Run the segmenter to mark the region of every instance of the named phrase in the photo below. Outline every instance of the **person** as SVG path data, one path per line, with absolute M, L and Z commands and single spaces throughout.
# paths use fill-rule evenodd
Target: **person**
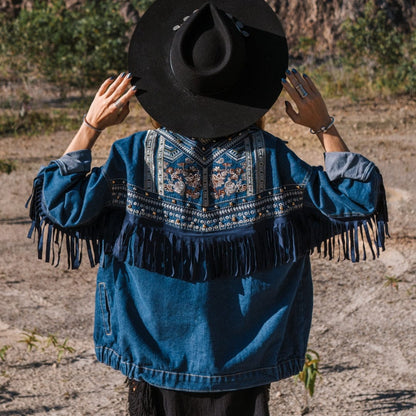
M 268 416 L 269 383 L 297 374 L 303 367 L 312 317 L 312 288 L 310 254 L 315 249 L 329 258 L 358 260 L 380 253 L 387 230 L 387 212 L 382 178 L 376 166 L 364 156 L 350 152 L 339 133 L 312 78 L 289 69 L 287 45 L 280 21 L 264 0 L 157 0 L 142 17 L 133 35 L 129 50 L 129 74 L 107 79 L 98 90 L 80 128 L 62 156 L 41 169 L 35 179 L 30 210 L 33 231 L 37 231 L 39 258 L 58 263 L 62 246 L 66 247 L 69 268 L 80 267 L 83 244 L 92 265 L 99 263 L 96 291 L 94 338 L 98 360 L 122 372 L 129 380 L 129 409 L 131 415 L 184 416 L 212 415 Z M 304 163 L 283 141 L 259 127 L 263 115 L 270 109 L 284 87 L 292 102 L 286 101 L 286 112 L 293 121 L 308 128 L 325 150 L 325 169 Z M 129 113 L 129 100 L 134 96 L 160 127 L 135 133 L 114 143 L 105 166 L 91 168 L 91 151 L 102 130 L 122 122 Z

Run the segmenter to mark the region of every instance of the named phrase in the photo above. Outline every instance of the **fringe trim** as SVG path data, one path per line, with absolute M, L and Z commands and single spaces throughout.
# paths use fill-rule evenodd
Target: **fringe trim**
M 94 224 L 72 229 L 65 229 L 54 224 L 44 212 L 42 205 L 43 177 L 39 176 L 34 182 L 30 212 L 32 225 L 27 237 L 37 234 L 38 257 L 58 267 L 63 247 L 67 255 L 68 268 L 77 269 L 82 262 L 84 241 L 91 267 L 99 263 L 101 252 L 112 253 L 117 260 L 167 276 L 193 282 L 198 282 L 221 278 L 242 277 L 295 261 L 300 257 L 316 251 L 325 258 L 341 260 L 346 259 L 356 262 L 367 259 L 367 254 L 371 253 L 373 259 L 379 256 L 380 249 L 384 250 L 385 239 L 388 235 L 387 220 L 387 209 L 384 190 L 382 186 L 376 213 L 370 218 L 345 221 L 330 219 L 324 216 L 318 217 L 311 211 L 309 216 L 305 210 L 287 217 L 269 220 L 241 229 L 209 234 L 200 234 L 183 232 L 163 224 L 156 224 L 126 213 L 117 238 L 108 231 L 119 227 L 110 227 L 98 218 Z
M 206 235 L 187 235 L 165 226 L 158 227 L 127 216 L 113 250 L 114 256 L 120 261 L 164 275 L 192 282 L 198 282 L 221 278 L 242 277 L 292 262 L 303 256 L 316 250 L 324 258 L 341 260 L 346 259 L 356 262 L 367 259 L 367 252 L 371 252 L 373 259 L 379 256 L 380 248 L 384 250 L 385 238 L 388 232 L 386 223 L 382 220 L 377 220 L 375 216 L 369 219 L 344 222 L 325 219 L 311 223 L 299 215 L 295 218 L 269 221 L 257 226 L 212 236 Z
M 39 175 L 34 181 L 31 198 L 26 202 L 26 208 L 30 202 L 30 217 L 32 220 L 32 224 L 28 234 L 28 238 L 36 237 L 37 245 L 38 259 L 44 258 L 45 262 L 50 263 L 56 267 L 59 265 L 63 247 L 67 255 L 67 264 L 69 269 L 78 269 L 83 259 L 83 247 L 85 242 L 88 258 L 92 268 L 99 263 L 101 248 L 101 239 L 98 232 L 99 228 L 97 223 L 92 225 L 88 225 L 71 229 L 63 228 L 53 223 L 53 221 L 47 217 L 42 207 L 42 199 L 43 177 Z

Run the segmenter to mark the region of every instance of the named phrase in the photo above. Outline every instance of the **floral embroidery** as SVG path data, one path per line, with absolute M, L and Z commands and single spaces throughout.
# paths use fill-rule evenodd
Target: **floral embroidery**
M 226 163 L 223 159 L 218 160 L 218 162 L 222 162 L 213 167 L 211 178 L 211 194 L 215 200 L 217 200 L 225 196 L 229 197 L 237 193 L 247 192 L 246 175 L 246 166 L 245 162 L 242 162 L 240 167 L 234 167 L 230 163 Z
M 197 166 L 193 164 L 191 159 L 187 158 L 186 157 L 185 162 L 173 164 L 165 161 L 164 164 L 164 188 L 165 192 L 173 193 L 193 199 L 199 199 L 202 185 L 201 184 L 201 174 Z
M 264 190 L 264 170 L 261 150 L 264 149 L 264 139 L 261 133 L 259 137 L 254 133 L 254 138 L 248 134 L 226 140 L 202 142 L 182 136 L 178 137 L 166 131 L 160 130 L 157 176 L 158 180 L 158 194 L 166 196 L 176 200 L 182 199 L 188 203 L 200 204 L 205 208 L 229 200 L 230 204 L 237 198 L 246 198 Z M 260 174 L 254 175 L 254 169 L 257 162 L 259 164 Z

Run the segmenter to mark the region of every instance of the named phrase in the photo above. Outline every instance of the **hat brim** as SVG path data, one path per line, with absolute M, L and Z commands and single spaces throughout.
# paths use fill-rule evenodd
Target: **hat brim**
M 212 0 L 215 6 L 233 16 L 244 24 L 244 30 L 250 34 L 246 39 L 247 54 L 249 58 L 245 68 L 232 88 L 222 93 L 210 96 L 197 95 L 183 88 L 174 77 L 170 63 L 170 49 L 174 33 L 173 27 L 181 23 L 183 19 L 204 4 L 207 0 L 157 0 L 148 10 L 139 22 L 132 37 L 129 50 L 129 70 L 133 76 L 133 82 L 138 88 L 136 96 L 149 115 L 162 125 L 173 131 L 192 137 L 218 137 L 228 135 L 248 127 L 265 114 L 275 102 L 282 89 L 281 82 L 288 64 L 288 55 L 287 44 L 282 27 L 275 13 L 263 0 Z

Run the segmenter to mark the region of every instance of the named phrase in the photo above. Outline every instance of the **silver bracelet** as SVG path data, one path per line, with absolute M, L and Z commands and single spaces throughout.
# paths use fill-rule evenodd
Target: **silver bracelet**
M 93 126 L 86 120 L 86 115 L 88 114 L 84 114 L 83 119 L 83 123 L 95 131 L 100 133 L 104 131 L 104 130 L 99 129 Z
M 334 125 L 335 119 L 334 117 L 330 116 L 330 122 L 327 126 L 323 126 L 318 130 L 314 131 L 313 129 L 310 129 L 310 133 L 313 134 L 324 133 L 326 132 Z

